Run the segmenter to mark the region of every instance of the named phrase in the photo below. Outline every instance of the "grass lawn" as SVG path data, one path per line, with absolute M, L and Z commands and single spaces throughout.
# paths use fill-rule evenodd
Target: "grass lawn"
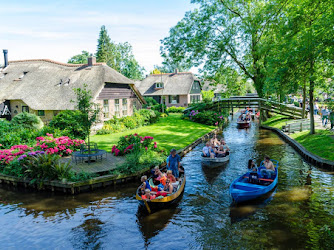
M 333 134 L 331 131 L 325 130 L 316 130 L 316 134 L 312 135 L 309 135 L 309 131 L 306 131 L 290 134 L 290 137 L 294 139 L 307 149 L 309 151 L 323 158 L 334 161 L 334 141 Z
M 99 148 L 109 151 L 111 151 L 111 147 L 118 142 L 119 138 L 126 135 L 137 133 L 142 136 L 152 136 L 159 146 L 164 148 L 169 151 L 171 148 L 179 149 L 183 148 L 191 143 L 200 137 L 211 131 L 216 128 L 213 126 L 209 126 L 181 119 L 181 114 L 172 113 L 167 117 L 161 118 L 157 123 L 135 129 L 113 134 L 105 135 L 96 135 L 91 137 L 91 141 L 97 143 Z
M 287 121 L 291 120 L 290 118 L 282 115 L 277 114 L 277 115 L 274 116 L 268 119 L 264 122 L 262 122 L 262 125 L 273 127 L 280 129 L 282 129 L 282 126 L 286 124 Z

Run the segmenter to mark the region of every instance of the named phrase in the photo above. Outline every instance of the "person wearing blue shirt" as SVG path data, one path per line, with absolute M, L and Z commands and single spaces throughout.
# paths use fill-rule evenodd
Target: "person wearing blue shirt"
M 172 149 L 170 154 L 167 160 L 167 168 L 168 170 L 172 170 L 172 174 L 173 174 L 175 178 L 179 178 L 179 170 L 181 159 L 181 157 L 177 154 L 175 149 Z

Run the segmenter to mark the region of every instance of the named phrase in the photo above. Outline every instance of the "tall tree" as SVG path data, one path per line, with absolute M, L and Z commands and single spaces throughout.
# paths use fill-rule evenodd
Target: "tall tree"
M 82 53 L 74 56 L 69 59 L 68 62 L 68 63 L 77 64 L 87 64 L 88 62 L 88 57 L 94 56 L 92 55 L 94 54 L 87 52 L 89 51 L 82 51 Z
M 185 60 L 193 66 L 198 66 L 204 63 L 204 69 L 213 72 L 220 68 L 223 65 L 233 67 L 253 81 L 259 96 L 264 96 L 263 89 L 266 76 L 263 71 L 264 65 L 266 64 L 267 54 L 270 50 L 269 42 L 273 23 L 277 22 L 287 0 L 276 0 L 272 1 L 252 0 L 193 0 L 193 2 L 199 5 L 199 9 L 185 13 L 185 16 L 175 27 L 171 28 L 169 37 L 162 40 L 163 45 L 161 51 L 162 55 L 170 57 L 177 61 Z
M 122 43 L 116 43 L 111 40 L 104 25 L 102 26 L 100 31 L 97 48 L 96 56 L 98 62 L 105 62 L 109 66 L 121 73 L 127 77 L 133 79 L 143 79 L 143 74 L 144 68 L 139 65 L 134 56 L 132 50 L 132 46 L 128 42 Z
M 101 28 L 99 35 L 98 41 L 97 50 L 96 54 L 97 62 L 104 62 L 108 63 L 111 46 L 111 41 L 106 29 L 107 28 L 103 25 Z

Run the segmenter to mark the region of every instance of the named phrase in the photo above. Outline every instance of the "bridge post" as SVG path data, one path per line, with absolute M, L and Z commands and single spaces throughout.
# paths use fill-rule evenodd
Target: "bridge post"
M 259 126 L 261 126 L 261 118 L 263 114 L 262 115 L 261 104 L 261 100 L 259 100 L 258 105 L 258 109 L 260 113 L 259 120 Z

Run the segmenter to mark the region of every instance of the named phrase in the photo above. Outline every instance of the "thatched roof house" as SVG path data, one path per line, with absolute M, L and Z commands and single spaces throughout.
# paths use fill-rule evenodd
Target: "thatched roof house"
M 95 58 L 90 58 L 88 64 L 65 64 L 46 59 L 36 60 L 31 60 L 9 61 L 5 67 L 0 70 L 0 103 L 6 102 L 10 104 L 10 108 L 12 116 L 24 111 L 37 113 L 45 120 L 49 120 L 58 112 L 50 112 L 76 108 L 75 105 L 71 100 L 77 100 L 73 88 L 81 88 L 87 83 L 87 89 L 91 90 L 94 100 L 102 105 L 105 112 L 105 119 L 110 118 L 113 113 L 119 116 L 131 114 L 134 103 L 138 106 L 145 102 L 143 98 L 135 86 L 134 82 L 103 63 L 96 63 Z M 128 112 L 122 112 L 122 108 L 126 110 Z
M 155 98 L 157 102 L 161 103 L 161 97 L 165 98 L 165 104 L 168 106 L 188 106 L 189 103 L 193 102 L 197 102 L 201 100 L 201 88 L 200 81 L 193 73 L 189 72 L 178 72 L 176 69 L 175 73 L 152 74 L 148 76 L 143 80 L 137 84 L 138 89 L 144 97 L 150 97 Z

